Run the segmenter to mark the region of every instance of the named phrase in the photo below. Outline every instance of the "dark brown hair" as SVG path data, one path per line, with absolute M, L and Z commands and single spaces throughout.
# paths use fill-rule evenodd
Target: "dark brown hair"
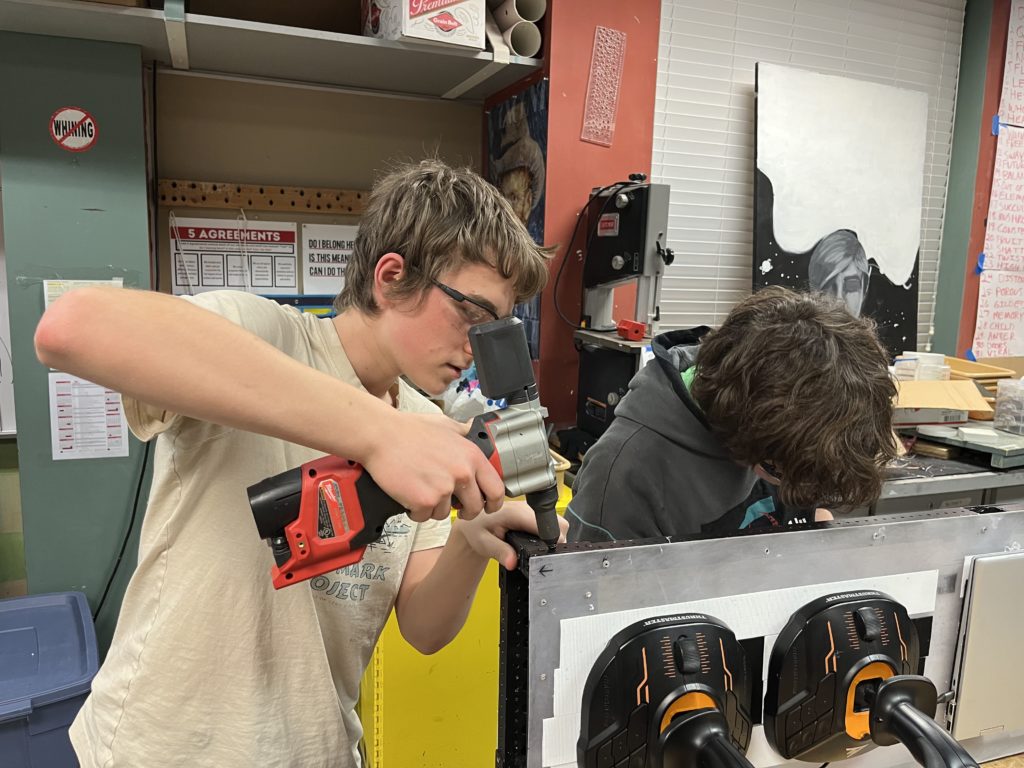
M 720 328 L 708 334 L 700 345 L 692 393 L 719 438 L 737 461 L 753 466 L 765 460 L 778 466 L 782 477 L 780 496 L 785 503 L 803 507 L 818 505 L 857 506 L 872 503 L 880 493 L 883 465 L 897 454 L 891 420 L 896 389 L 888 371 L 888 356 L 879 341 L 872 320 L 854 318 L 837 299 L 820 294 L 807 294 L 774 287 L 761 290 L 736 306 Z
M 377 183 L 370 195 L 346 271 L 344 288 L 335 300 L 337 310 L 353 307 L 372 315 L 379 311 L 373 296 L 375 267 L 380 257 L 392 251 L 403 256 L 408 271 L 391 288 L 390 296 L 398 301 L 423 295 L 444 272 L 470 264 L 489 264 L 513 283 L 517 303 L 538 294 L 547 282 L 549 250 L 535 244 L 526 228 L 497 189 L 470 169 L 453 169 L 436 158 L 396 168 Z

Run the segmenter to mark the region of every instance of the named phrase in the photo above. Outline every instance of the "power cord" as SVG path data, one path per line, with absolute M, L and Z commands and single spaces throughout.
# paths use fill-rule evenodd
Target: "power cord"
M 559 304 L 559 287 L 562 274 L 566 263 L 569 259 L 573 252 L 573 246 L 579 233 L 582 223 L 587 216 L 588 210 L 593 203 L 601 198 L 602 194 L 616 187 L 620 187 L 632 183 L 627 181 L 619 181 L 601 188 L 586 202 L 579 212 L 576 223 L 567 246 L 567 250 L 557 272 L 553 290 L 553 301 L 555 309 L 560 318 L 571 328 L 576 329 L 580 327 L 578 322 L 574 323 L 565 314 Z M 603 214 L 609 202 L 614 196 L 610 195 L 605 198 L 598 219 Z M 588 251 L 593 238 L 592 232 L 587 245 Z
M 131 510 L 130 518 L 116 559 L 95 612 L 93 614 L 93 621 L 96 621 L 104 605 L 124 555 L 134 527 L 143 483 L 150 453 L 151 441 L 147 441 L 145 445 L 141 468 L 139 474 Z

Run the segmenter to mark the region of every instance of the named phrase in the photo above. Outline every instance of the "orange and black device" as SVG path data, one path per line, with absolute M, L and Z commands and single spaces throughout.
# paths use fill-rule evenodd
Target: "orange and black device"
M 750 768 L 744 755 L 751 736 L 752 720 L 749 710 L 751 679 L 744 650 L 726 624 L 706 614 L 688 614 L 654 618 L 635 623 L 615 635 L 595 662 L 583 691 L 581 733 L 576 747 L 579 768 Z
M 784 758 L 817 763 L 830 762 L 854 756 L 876 745 L 904 744 L 918 762 L 930 768 L 963 768 L 977 764 L 956 741 L 933 720 L 939 699 L 933 683 L 917 673 L 921 651 L 917 629 L 905 607 L 884 593 L 866 590 L 824 596 L 802 607 L 791 617 L 777 639 L 769 660 L 763 723 L 769 745 Z

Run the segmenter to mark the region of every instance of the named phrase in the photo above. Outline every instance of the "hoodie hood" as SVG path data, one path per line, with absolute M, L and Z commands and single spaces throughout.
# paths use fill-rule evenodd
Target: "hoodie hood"
M 690 452 L 711 458 L 730 459 L 729 455 L 714 436 L 701 410 L 688 391 L 681 374 L 695 366 L 700 339 L 710 330 L 706 326 L 664 333 L 651 340 L 655 359 L 639 370 L 629 384 L 629 391 L 616 409 L 616 417 L 629 419 L 653 431 Z

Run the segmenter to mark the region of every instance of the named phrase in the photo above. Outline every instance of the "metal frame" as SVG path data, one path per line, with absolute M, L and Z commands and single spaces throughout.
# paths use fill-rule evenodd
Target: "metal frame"
M 541 768 L 543 720 L 553 714 L 555 671 L 558 667 L 562 620 L 649 607 L 655 616 L 660 605 L 830 582 L 897 575 L 912 571 L 934 570 L 938 573 L 930 651 L 924 670 L 942 692 L 950 687 L 963 601 L 960 588 L 966 556 L 1018 550 L 1024 546 L 1024 504 L 854 519 L 800 527 L 786 532 L 680 542 L 662 541 L 605 545 L 564 545 L 550 555 L 538 540 L 520 536 L 513 541 L 520 554 L 519 571 L 503 574 L 498 767 Z M 978 761 L 989 760 L 1024 751 L 1024 734 L 992 734 L 963 744 Z M 848 761 L 850 768 L 877 768 L 913 762 L 907 750 L 878 748 Z M 770 759 L 753 760 L 757 766 L 784 764 Z M 944 722 L 944 708 L 940 708 L 939 721 Z

